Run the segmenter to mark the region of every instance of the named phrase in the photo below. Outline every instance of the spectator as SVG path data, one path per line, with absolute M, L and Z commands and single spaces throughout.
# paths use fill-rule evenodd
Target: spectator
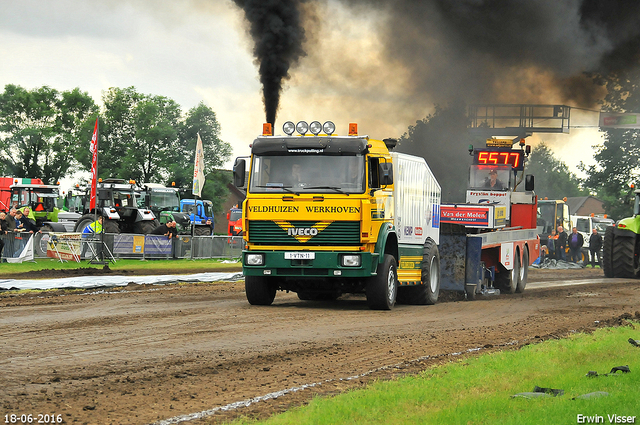
M 18 210 L 15 217 L 16 219 L 16 231 L 22 231 L 28 233 L 32 233 L 37 232 L 37 228 L 34 222 L 29 219 L 22 211 Z M 28 209 L 26 209 L 26 210 L 28 214 Z
M 16 208 L 11 208 L 9 212 L 9 217 L 8 215 L 5 219 L 7 222 L 7 230 L 11 232 L 15 230 L 16 225 L 15 216 L 17 212 Z
M 82 235 L 83 240 L 82 247 L 81 256 L 84 257 L 88 248 L 90 242 L 85 241 L 95 235 L 103 232 L 103 217 L 98 215 L 97 220 L 87 225 L 83 230 Z
M 2 211 L 1 213 L 0 211 L 0 258 L 2 258 L 2 252 L 4 248 L 5 243 L 4 240 L 5 239 L 7 234 L 8 234 L 8 223 L 6 219 L 6 212 Z
M 557 259 L 555 245 L 557 242 L 558 237 L 555 229 L 552 229 L 551 234 L 548 236 L 547 247 L 549 253 L 548 255 L 550 259 Z
M 577 227 L 572 227 L 572 233 L 568 239 L 568 243 L 570 251 L 570 261 L 576 263 L 582 259 L 581 251 L 582 245 L 583 247 L 584 242 L 582 234 L 578 233 Z
M 567 239 L 568 237 L 566 232 L 564 231 L 563 226 L 559 225 L 557 229 L 557 242 L 555 247 L 557 259 L 560 260 L 566 261 L 566 253 Z
M 152 230 L 150 234 L 157 235 L 163 235 L 168 237 L 168 239 L 177 238 L 176 221 L 171 221 L 159 226 Z
M 597 259 L 597 263 L 601 268 L 601 260 L 600 251 L 602 247 L 603 239 L 602 241 L 602 236 L 598 234 L 597 228 L 594 228 L 590 236 L 589 241 L 590 261 L 592 268 L 595 268 L 595 264 L 594 260 L 597 255 L 598 261 Z

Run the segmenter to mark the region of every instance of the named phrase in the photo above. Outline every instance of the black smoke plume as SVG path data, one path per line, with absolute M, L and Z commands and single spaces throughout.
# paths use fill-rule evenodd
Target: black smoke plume
M 254 41 L 254 55 L 259 68 L 260 81 L 263 87 L 263 98 L 267 122 L 274 124 L 278 110 L 283 81 L 289 78 L 289 70 L 304 55 L 303 44 L 305 40 L 305 32 L 301 25 L 300 6 L 300 0 L 234 0 L 235 4 L 244 10 L 246 18 L 250 25 L 250 33 Z

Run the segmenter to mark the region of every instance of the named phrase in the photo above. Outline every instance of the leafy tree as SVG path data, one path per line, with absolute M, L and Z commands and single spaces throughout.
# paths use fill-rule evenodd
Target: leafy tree
M 192 187 L 194 167 L 195 150 L 197 141 L 197 137 L 199 133 L 203 143 L 205 171 L 209 180 L 208 173 L 222 166 L 229 158 L 231 154 L 231 146 L 219 138 L 220 126 L 213 110 L 202 103 L 189 110 L 180 125 L 178 131 L 179 148 L 174 159 L 174 165 L 170 170 L 171 179 L 180 187 Z M 207 185 L 206 180 L 204 189 L 206 193 Z
M 539 198 L 560 199 L 567 197 L 588 196 L 588 191 L 580 187 L 581 181 L 575 174 L 569 171 L 567 165 L 563 162 L 555 158 L 552 151 L 544 143 L 540 143 L 539 145 L 533 148 L 526 165 L 526 174 L 532 174 L 535 178 L 535 185 L 536 193 Z
M 46 86 L 31 91 L 15 85 L 6 85 L 4 92 L 0 94 L 0 172 L 21 177 L 41 178 L 45 183 L 54 183 L 69 174 L 70 167 L 74 162 L 74 154 L 83 139 L 91 118 L 95 119 L 97 107 L 91 97 L 77 88 L 71 91 L 60 92 Z
M 595 165 L 580 167 L 588 176 L 585 182 L 585 186 L 597 194 L 605 203 L 605 211 L 610 215 L 618 219 L 631 215 L 633 210 L 634 193 L 630 188 L 630 184 L 637 184 L 640 171 L 640 148 L 638 141 L 640 134 L 640 130 L 632 129 L 603 129 L 605 133 L 605 140 L 603 144 L 596 146 Z M 615 72 L 599 75 L 594 75 L 594 81 L 607 89 L 607 94 L 602 103 L 602 109 L 617 112 L 640 112 L 640 69 L 636 68 L 622 72 Z

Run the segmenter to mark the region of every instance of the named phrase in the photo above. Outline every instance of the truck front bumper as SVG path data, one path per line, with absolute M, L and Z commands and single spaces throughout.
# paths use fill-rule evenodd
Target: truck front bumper
M 312 254 L 313 259 L 291 259 L 285 258 L 286 251 L 245 251 L 243 253 L 243 272 L 245 276 L 266 276 L 324 278 L 358 278 L 369 277 L 375 274 L 378 262 L 378 255 L 370 252 L 340 252 L 312 251 L 294 252 L 299 253 Z M 360 256 L 360 264 L 356 266 L 350 266 L 344 265 L 343 256 Z M 247 255 L 254 256 L 262 256 L 263 260 L 261 265 L 249 265 L 247 259 Z

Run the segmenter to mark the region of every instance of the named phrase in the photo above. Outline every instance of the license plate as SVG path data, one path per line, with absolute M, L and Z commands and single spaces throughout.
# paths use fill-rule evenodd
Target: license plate
M 315 259 L 315 253 L 313 252 L 286 252 L 284 253 L 284 257 L 285 259 L 298 260 L 310 260 Z

